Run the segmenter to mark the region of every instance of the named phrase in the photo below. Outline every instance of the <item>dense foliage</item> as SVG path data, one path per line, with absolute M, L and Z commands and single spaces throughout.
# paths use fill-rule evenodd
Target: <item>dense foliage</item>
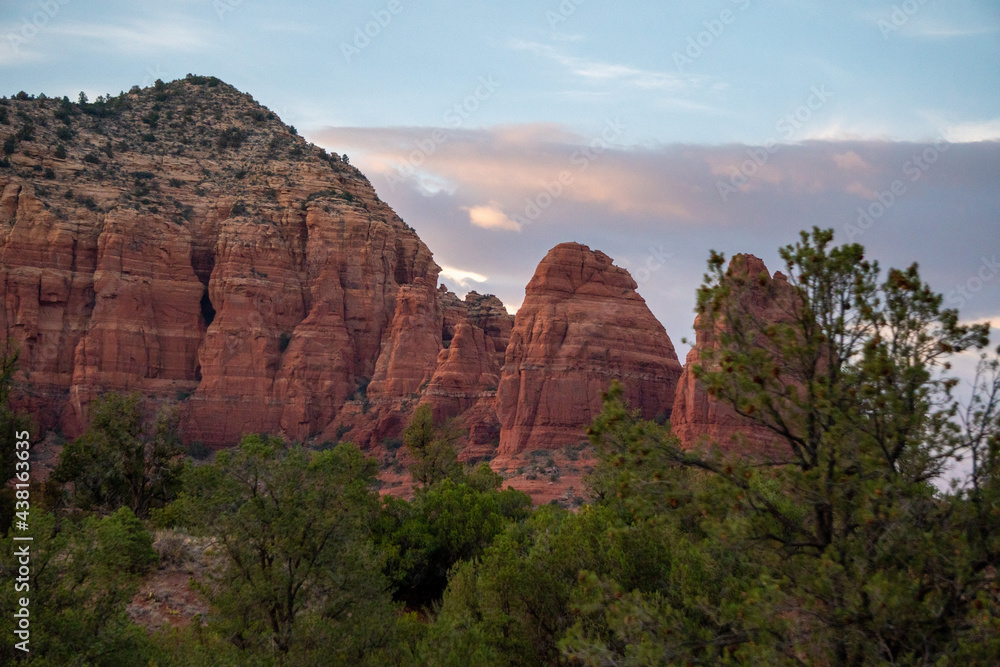
M 759 321 L 747 297 L 758 277 L 727 273 L 722 256 L 713 254 L 699 297 L 700 322 L 718 341 L 694 370 L 710 395 L 774 434 L 772 446 L 752 457 L 710 448 L 685 450 L 667 426 L 642 420 L 623 403 L 621 386 L 613 385 L 589 434 L 598 462 L 588 481 L 590 502 L 574 513 L 550 504 L 536 509 L 484 464 L 470 470 L 458 462 L 452 429 L 419 407 L 404 435 L 416 489 L 411 500 L 377 496 L 376 464 L 350 443 L 317 452 L 254 435 L 210 463 L 180 466 L 165 420 L 148 424 L 135 398 L 110 397 L 96 406 L 90 432 L 65 449 L 58 473 L 69 506 L 35 519 L 39 559 L 32 585 L 40 599 L 32 664 L 281 665 L 662 665 L 667 664 L 994 665 L 1000 655 L 1000 364 L 982 356 L 970 401 L 957 401 L 949 360 L 985 349 L 988 327 L 964 325 L 920 279 L 916 266 L 883 274 L 857 244 L 834 248 L 830 231 L 814 230 L 781 251 L 790 286 L 777 321 Z M 149 633 L 130 622 L 124 607 L 156 559 L 148 526 L 135 517 L 151 512 L 154 525 L 179 527 L 210 543 L 208 571 L 196 583 L 210 610 L 186 628 Z M 965 483 L 946 488 L 943 475 L 959 460 L 970 469 Z M 9 538 L 0 557 L 0 570 L 13 572 Z M 11 590 L 3 589 L 0 600 L 12 609 Z M 4 662 L 21 658 L 5 647 Z
M 106 511 L 123 506 L 129 507 L 139 518 L 145 518 L 151 509 L 162 506 L 174 498 L 180 486 L 180 475 L 183 465 L 180 455 L 182 450 L 176 427 L 176 411 L 161 410 L 149 428 L 144 420 L 142 398 L 136 393 L 125 396 L 111 393 L 94 402 L 91 408 L 91 423 L 85 434 L 65 447 L 51 479 L 50 494 L 58 492 L 61 486 L 71 484 L 70 501 L 74 506 L 86 510 Z

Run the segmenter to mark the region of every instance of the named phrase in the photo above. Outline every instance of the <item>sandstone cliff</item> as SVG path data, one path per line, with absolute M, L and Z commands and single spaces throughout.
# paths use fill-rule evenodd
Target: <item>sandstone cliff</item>
M 537 267 L 515 321 L 496 297 L 472 292 L 462 299 L 437 284 L 439 269 L 421 239 L 377 195 L 366 178 L 342 157 L 309 144 L 250 97 L 211 77 L 193 77 L 84 104 L 26 96 L 1 100 L 0 133 L 0 282 L 4 289 L 0 329 L 22 349 L 16 399 L 47 429 L 58 428 L 71 438 L 85 429 L 89 402 L 108 391 L 139 391 L 155 402 L 179 406 L 185 439 L 221 448 L 252 430 L 315 443 L 350 439 L 398 469 L 399 436 L 418 403 L 430 403 L 437 419 L 464 433 L 462 459 L 496 459 L 499 467 L 512 463 L 512 485 L 530 489 L 536 498 L 578 498 L 589 455 L 578 447 L 612 379 L 622 380 L 627 400 L 648 418 L 673 417 L 675 430 L 690 444 L 703 435 L 725 439 L 739 432 L 762 438 L 707 397 L 687 370 L 683 376 L 670 339 L 646 306 L 629 274 L 600 252 L 572 242 L 554 247 Z M 779 275 L 752 295 L 764 315 L 781 279 Z M 752 277 L 764 268 L 749 257 L 733 269 Z M 690 362 L 714 340 L 712 332 L 701 332 Z
M 719 335 L 724 329 L 722 324 L 711 327 L 704 316 L 700 315 L 695 320 L 696 344 L 688 353 L 676 394 L 671 417 L 672 430 L 687 447 L 719 445 L 724 450 L 753 454 L 768 452 L 779 442 L 771 431 L 736 413 L 729 405 L 709 396 L 703 384 L 694 378 L 694 366 L 701 365 L 713 370 L 712 362 L 705 357 L 705 352 L 719 349 Z M 733 292 L 739 310 L 764 324 L 781 321 L 788 316 L 788 303 L 792 298 L 793 290 L 782 273 L 777 272 L 772 276 L 762 261 L 753 255 L 737 254 L 731 260 L 726 275 L 737 287 Z
M 626 400 L 647 418 L 668 417 L 681 368 L 668 335 L 636 291 L 636 284 L 626 270 L 615 266 L 607 255 L 576 243 L 562 243 L 551 250 L 541 262 L 526 289 L 524 302 L 516 317 L 497 394 L 497 412 L 501 424 L 500 455 L 510 456 L 530 448 L 554 448 L 586 439 L 585 428 L 602 408 L 602 394 L 614 379 L 623 382 Z
M 392 324 L 425 295 L 434 321 L 437 272 L 430 251 L 377 195 L 363 175 L 340 158 L 307 143 L 251 98 L 212 78 L 192 77 L 84 105 L 51 99 L 4 99 L 10 126 L 0 173 L 0 280 L 6 292 L 0 327 L 21 346 L 22 400 L 47 428 L 58 425 L 71 437 L 84 428 L 87 404 L 106 390 L 138 390 L 158 400 L 181 402 L 186 438 L 227 446 L 248 430 L 278 432 L 293 440 L 315 435 L 332 420 L 345 399 L 371 378 L 387 379 L 383 393 L 413 391 L 432 372 L 441 339 L 418 341 L 428 359 L 400 362 Z

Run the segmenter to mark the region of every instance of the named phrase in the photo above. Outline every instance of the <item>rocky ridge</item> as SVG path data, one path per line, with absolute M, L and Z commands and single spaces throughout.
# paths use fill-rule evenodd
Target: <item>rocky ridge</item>
M 585 427 L 601 408 L 601 395 L 614 378 L 623 382 L 627 399 L 648 418 L 676 417 L 686 442 L 697 436 L 702 422 L 729 424 L 682 371 L 670 339 L 636 292 L 636 283 L 605 254 L 571 242 L 554 247 L 539 264 L 515 320 L 496 297 L 470 292 L 463 300 L 438 283 L 439 270 L 429 249 L 377 194 L 348 158 L 313 146 L 249 96 L 212 77 L 189 77 L 83 103 L 20 94 L 0 101 L 0 282 L 5 288 L 0 327 L 21 348 L 18 400 L 44 428 L 73 438 L 86 427 L 88 404 L 107 391 L 139 391 L 157 404 L 178 406 L 185 441 L 217 448 L 232 445 L 246 432 L 267 432 L 314 444 L 350 439 L 380 458 L 386 469 L 400 470 L 399 437 L 417 404 L 430 403 L 436 418 L 464 433 L 462 459 L 487 459 L 538 498 L 576 502 L 586 470 Z
M 736 413 L 731 406 L 710 396 L 702 383 L 695 378 L 695 367 L 701 365 L 713 371 L 717 366 L 705 353 L 719 349 L 719 338 L 726 328 L 720 323 L 711 327 L 703 314 L 695 318 L 696 342 L 687 356 L 672 409 L 671 424 L 673 431 L 687 447 L 714 445 L 730 451 L 768 452 L 780 442 L 773 432 Z M 740 311 L 764 323 L 776 323 L 787 319 L 789 311 L 788 305 L 793 297 L 793 289 L 782 272 L 770 273 L 762 260 L 750 254 L 737 254 L 731 259 L 725 278 L 734 285 L 735 305 Z
M 587 439 L 584 428 L 602 409 L 602 395 L 614 379 L 623 382 L 626 400 L 648 419 L 669 417 L 681 368 L 670 339 L 636 291 L 637 285 L 626 270 L 616 266 L 608 256 L 578 243 L 563 243 L 548 251 L 528 285 L 512 331 L 497 396 L 497 411 L 502 427 L 499 449 L 502 456 L 540 447 L 553 448 Z

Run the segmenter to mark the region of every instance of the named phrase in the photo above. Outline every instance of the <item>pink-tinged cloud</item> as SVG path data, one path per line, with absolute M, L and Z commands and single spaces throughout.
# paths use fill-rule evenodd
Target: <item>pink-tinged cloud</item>
M 635 276 L 642 294 L 675 341 L 691 334 L 695 296 L 710 248 L 727 253 L 750 252 L 762 257 L 773 271 L 782 268 L 776 249 L 797 239 L 798 231 L 816 226 L 834 228 L 838 242 L 860 242 L 885 266 L 904 266 L 917 260 L 926 278 L 945 296 L 966 283 L 987 258 L 1000 253 L 1000 142 L 956 143 L 911 143 L 880 141 L 818 141 L 764 146 L 675 144 L 649 147 L 626 147 L 600 137 L 602 129 L 587 137 L 556 126 L 533 124 L 480 129 L 410 128 L 328 128 L 309 137 L 330 150 L 347 154 L 371 179 L 380 196 L 416 228 L 442 266 L 464 267 L 449 275 L 449 285 L 470 286 L 469 268 L 485 279 L 475 289 L 496 294 L 508 305 L 521 303 L 526 285 L 544 252 L 561 241 L 577 241 L 606 252 Z M 1000 312 L 1000 275 L 965 300 L 962 317 L 985 317 Z
M 469 214 L 470 222 L 473 225 L 485 229 L 490 229 L 508 231 L 521 231 L 521 224 L 511 219 L 501 210 L 496 202 L 491 202 L 487 205 L 476 206 L 466 208 Z

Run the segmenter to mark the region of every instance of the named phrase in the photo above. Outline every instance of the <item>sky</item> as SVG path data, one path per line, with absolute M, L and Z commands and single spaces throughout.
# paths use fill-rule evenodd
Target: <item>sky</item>
M 0 94 L 101 95 L 195 73 L 218 77 L 255 97 L 312 142 L 348 156 L 432 250 L 450 289 L 495 293 L 515 312 L 537 263 L 555 243 L 574 240 L 604 251 L 630 271 L 683 358 L 692 332 L 694 299 L 710 250 L 755 253 L 773 270 L 782 269 L 776 250 L 813 225 L 835 229 L 838 242 L 860 242 L 884 267 L 919 263 L 924 276 L 966 320 L 1000 322 L 1000 7 L 998 0 L 769 0 L 652 1 L 508 0 L 504 2 L 387 0 L 268 2 L 261 0 L 6 1 L 0 6 Z

